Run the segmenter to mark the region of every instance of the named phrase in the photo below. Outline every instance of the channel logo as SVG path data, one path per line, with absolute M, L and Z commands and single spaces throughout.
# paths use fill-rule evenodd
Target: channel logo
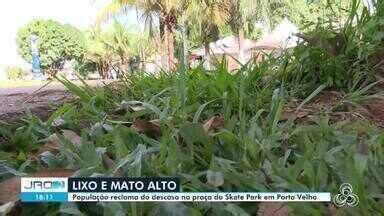
M 21 201 L 24 202 L 63 202 L 67 201 L 68 183 L 68 178 L 34 178 L 28 177 L 26 178 L 21 178 Z
M 21 192 L 67 192 L 68 184 L 67 186 L 68 182 L 67 178 L 33 178 L 27 177 L 29 178 L 22 178 L 21 181 Z
M 30 181 L 30 183 L 25 185 L 24 184 L 24 189 L 27 190 L 33 190 L 35 189 L 44 191 L 49 190 L 56 189 L 60 189 L 65 188 L 65 181 L 54 181 L 47 180 L 43 181 Z

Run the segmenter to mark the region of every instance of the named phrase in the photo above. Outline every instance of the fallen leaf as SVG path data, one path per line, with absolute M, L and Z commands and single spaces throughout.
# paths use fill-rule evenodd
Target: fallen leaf
M 286 204 L 277 202 L 264 202 L 259 204 L 259 209 L 257 213 L 258 216 L 288 216 L 291 212 L 291 210 Z
M 77 145 L 81 145 L 81 137 L 74 132 L 70 130 L 62 130 L 62 134 L 63 136 L 74 144 Z
M 156 120 L 149 121 L 137 119 L 137 120 L 134 121 L 131 127 L 137 131 L 138 133 L 142 133 L 152 138 L 157 138 L 161 136 L 161 134 L 160 123 Z
M 110 170 L 114 169 L 116 167 L 116 163 L 109 157 L 107 153 L 106 153 L 102 155 L 102 158 L 104 167 Z M 123 176 L 123 171 L 120 169 L 118 169 L 114 174 L 114 176 Z
M 20 191 L 20 183 L 21 185 L 20 177 L 16 176 L 8 179 L 0 183 L 0 202 L 1 204 L 5 204 L 11 202 L 15 202 L 19 199 Z
M 32 158 L 38 158 L 38 156 L 47 151 L 48 151 L 55 155 L 55 154 L 59 153 L 60 147 L 60 140 L 57 134 L 52 134 L 52 135 L 42 141 L 46 143 L 38 149 L 36 153 L 32 154 Z M 66 139 L 70 141 L 74 144 L 76 145 L 80 145 L 81 143 L 81 137 L 76 134 L 75 132 L 68 130 L 62 130 L 62 134 Z
M 0 204 L 3 204 L 16 201 L 19 200 L 21 181 L 21 177 L 17 176 L 10 178 L 0 183 Z M 42 170 L 32 174 L 26 176 L 39 177 L 68 177 L 72 175 L 73 175 L 74 171 L 69 169 L 52 169 L 48 170 Z
M 52 134 L 51 136 L 44 140 L 46 143 L 38 149 L 38 151 L 33 155 L 36 157 L 37 157 L 43 153 L 47 151 L 51 152 L 53 154 L 57 154 L 59 152 L 60 148 L 59 143 L 59 139 L 56 134 Z
M 224 128 L 224 117 L 220 115 L 217 115 L 212 117 L 203 125 L 203 127 L 206 133 Z

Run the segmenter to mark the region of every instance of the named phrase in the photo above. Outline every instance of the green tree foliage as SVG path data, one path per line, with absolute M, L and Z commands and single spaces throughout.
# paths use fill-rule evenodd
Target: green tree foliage
M 84 69 L 95 68 L 99 72 L 102 77 L 108 76 L 108 71 L 112 68 L 121 72 L 124 72 L 130 69 L 130 65 L 132 61 L 136 61 L 136 59 L 145 60 L 146 57 L 151 55 L 153 52 L 151 41 L 145 34 L 130 32 L 125 26 L 118 22 L 114 22 L 111 30 L 104 32 L 97 30 L 90 31 L 86 36 L 86 53 L 77 68 L 82 71 L 80 72 L 85 75 Z
M 120 13 L 130 7 L 135 8 L 139 10 L 143 13 L 142 16 L 146 23 L 150 28 L 151 34 L 154 26 L 158 27 L 159 31 L 157 42 L 159 47 L 164 50 L 164 53 L 167 53 L 167 63 L 164 63 L 165 68 L 172 68 L 174 65 L 174 53 L 175 33 L 175 29 L 177 25 L 178 20 L 182 15 L 188 5 L 188 1 L 180 0 L 114 0 L 100 11 L 97 17 L 97 23 L 101 23 L 101 22 L 111 18 L 115 15 Z M 159 21 L 159 25 L 154 24 L 155 16 Z
M 66 60 L 80 59 L 84 55 L 85 47 L 85 39 L 82 32 L 70 25 L 66 24 L 64 25 L 58 22 L 51 20 L 35 20 L 18 29 L 17 41 L 20 55 L 28 62 L 31 62 L 32 57 L 31 54 L 30 37 L 33 33 L 39 37 L 39 48 L 41 63 L 41 67 L 46 70 L 53 70 L 60 69 Z
M 210 42 L 214 41 L 219 39 L 220 30 L 219 27 L 225 24 L 227 17 L 229 16 L 227 8 L 229 7 L 229 2 L 225 1 L 209 0 L 205 1 L 199 0 L 193 0 L 188 6 L 186 10 L 187 15 L 189 20 L 188 24 L 193 26 L 196 25 L 195 27 L 189 27 L 193 30 L 197 32 L 194 33 L 197 34 L 200 41 L 204 46 L 207 65 L 209 68 L 211 63 L 210 48 L 209 46 Z

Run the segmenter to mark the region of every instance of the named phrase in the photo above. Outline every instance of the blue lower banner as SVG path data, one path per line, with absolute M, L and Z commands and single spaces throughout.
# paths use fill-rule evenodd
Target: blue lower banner
M 22 192 L 21 195 L 21 201 L 24 202 L 68 202 L 68 193 L 66 192 Z
M 21 180 L 21 201 L 24 202 L 331 202 L 331 195 L 329 192 L 229 192 L 181 192 L 180 183 L 180 179 L 176 177 L 77 177 L 65 178 L 57 177 L 23 177 Z M 357 204 L 359 199 L 356 199 Z

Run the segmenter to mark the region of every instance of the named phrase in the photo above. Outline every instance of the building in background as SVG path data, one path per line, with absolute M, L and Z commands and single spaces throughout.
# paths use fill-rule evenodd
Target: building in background
M 264 55 L 275 51 L 279 51 L 296 46 L 300 40 L 295 34 L 298 33 L 298 28 L 285 17 L 281 22 L 272 32 L 264 34 L 257 42 L 249 39 L 244 39 L 243 46 L 244 57 L 243 61 L 247 62 L 252 59 L 261 60 Z M 225 58 L 227 62 L 229 71 L 240 68 L 239 59 L 239 41 L 237 37 L 233 36 L 228 36 L 217 41 L 210 43 L 210 53 L 216 59 L 220 60 L 221 58 Z M 206 55 L 204 47 L 192 50 L 190 54 L 190 63 L 193 65 L 206 59 Z
M 233 36 L 229 36 L 210 43 L 209 47 L 211 55 L 212 55 L 213 59 L 221 60 L 223 57 L 227 61 L 228 67 L 231 70 L 238 68 L 238 64 L 237 60 L 239 59 L 239 42 L 238 37 Z M 190 56 L 190 60 L 192 64 L 197 64 L 195 63 L 206 59 L 205 47 L 202 47 L 191 51 Z M 243 45 L 244 57 L 244 61 L 248 61 L 251 57 L 251 52 L 250 50 L 255 42 L 249 39 L 244 39 Z

